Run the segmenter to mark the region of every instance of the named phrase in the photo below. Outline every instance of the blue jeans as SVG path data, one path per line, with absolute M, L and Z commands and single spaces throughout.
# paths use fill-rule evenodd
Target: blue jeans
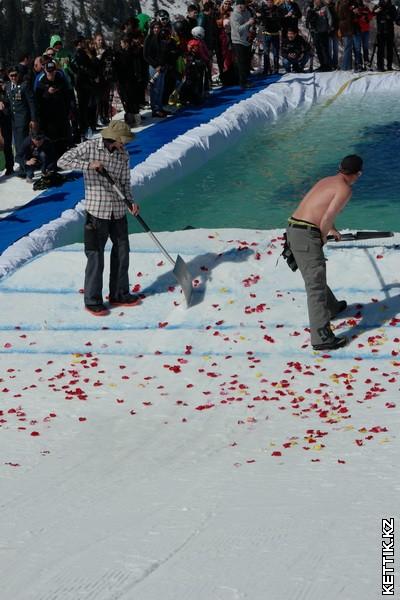
M 350 36 L 343 36 L 344 49 L 342 62 L 341 66 L 341 70 L 347 71 L 352 69 L 352 58 L 353 40 L 353 36 L 349 35 Z
M 162 101 L 164 89 L 165 71 L 160 71 L 156 77 L 153 83 L 149 83 L 150 98 L 150 102 L 152 111 L 154 112 L 163 110 L 163 103 Z M 157 72 L 155 68 L 149 65 L 149 72 L 150 80 L 155 76 Z
M 263 70 L 264 74 L 271 72 L 271 68 L 269 55 L 272 50 L 273 60 L 273 70 L 278 72 L 279 66 L 279 60 L 280 38 L 280 34 L 276 35 L 264 34 L 264 61 Z
M 369 62 L 369 36 L 370 32 L 368 31 L 363 31 L 365 32 L 361 32 L 361 42 L 363 54 L 364 64 L 365 67 Z
M 37 160 L 36 165 L 27 165 L 25 162 L 25 167 L 26 177 L 33 178 L 36 169 L 40 168 L 42 173 L 43 174 L 49 171 L 55 171 L 56 166 L 54 160 L 48 157 L 44 151 L 39 151 L 36 156 Z
M 282 58 L 283 65 L 287 73 L 290 73 L 293 69 L 293 72 L 298 72 L 303 70 L 306 64 L 310 58 L 310 54 L 306 53 L 302 57 L 298 59 L 288 58 Z
M 353 35 L 353 47 L 355 59 L 355 67 L 358 68 L 362 67 L 361 43 L 361 33 L 357 33 Z

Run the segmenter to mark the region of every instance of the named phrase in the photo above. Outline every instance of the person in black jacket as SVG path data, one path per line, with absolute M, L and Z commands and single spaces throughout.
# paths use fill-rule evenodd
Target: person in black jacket
M 83 37 L 78 37 L 75 42 L 75 53 L 71 63 L 71 68 L 73 71 L 75 79 L 75 87 L 78 101 L 79 119 L 79 127 L 82 140 L 86 140 L 89 135 L 89 128 L 94 132 L 97 128 L 97 94 L 99 81 L 100 81 L 98 61 L 89 48 L 88 43 Z
M 9 176 L 13 174 L 14 162 L 14 158 L 12 148 L 12 121 L 10 104 L 4 90 L 6 82 L 5 76 L 0 75 L 0 130 L 3 140 L 3 147 L 5 159 L 5 165 L 6 169 L 4 175 Z
M 36 133 L 31 133 L 24 141 L 22 148 L 22 153 L 25 162 L 26 178 L 28 183 L 32 182 L 35 170 L 40 168 L 43 175 L 47 175 L 56 171 L 56 157 L 54 145 L 43 133 L 38 132 Z
M 199 9 L 198 5 L 194 4 L 189 4 L 187 8 L 187 14 L 185 19 L 187 23 L 187 30 L 190 32 L 192 29 L 198 25 Z
M 29 133 L 29 128 L 36 129 L 36 110 L 33 93 L 27 81 L 22 83 L 18 67 L 10 69 L 8 75 L 10 79 L 5 86 L 5 94 L 10 108 L 15 151 L 15 159 L 19 164 L 18 176 L 24 178 L 26 177 L 23 158 L 21 154 L 21 150 L 24 140 Z
M 318 71 L 330 71 L 329 45 L 329 36 L 332 26 L 332 17 L 328 6 L 322 4 L 322 0 L 315 0 L 308 10 L 306 18 L 306 26 L 310 31 L 315 47 L 320 65 Z
M 140 124 L 140 116 L 139 112 L 140 104 L 142 99 L 141 86 L 143 76 L 141 55 L 142 51 L 141 39 L 131 34 L 123 36 L 120 41 L 120 47 L 116 54 L 116 63 L 115 61 L 118 90 L 125 113 L 125 122 L 132 127 Z
M 259 10 L 256 14 L 260 21 L 262 31 L 264 38 L 264 57 L 263 74 L 278 73 L 279 67 L 280 33 L 282 26 L 282 14 L 280 8 L 274 4 L 274 0 L 265 0 L 260 5 Z M 273 69 L 271 69 L 270 56 L 272 50 L 273 62 Z
M 339 43 L 338 36 L 339 22 L 336 4 L 335 0 L 327 0 L 326 5 L 330 12 L 331 16 L 331 26 L 329 34 L 329 56 L 330 66 L 332 70 L 336 70 L 338 67 L 338 55 Z
M 218 54 L 218 29 L 216 21 L 216 13 L 213 1 L 209 0 L 203 3 L 203 11 L 198 15 L 197 25 L 203 27 L 205 34 L 204 40 L 210 54 L 211 59 L 214 53 Z
M 298 4 L 293 0 L 285 0 L 280 6 L 282 17 L 282 38 L 286 37 L 289 29 L 298 30 L 298 21 L 302 18 L 302 13 Z
M 386 66 L 387 70 L 392 70 L 394 43 L 394 24 L 398 19 L 397 8 L 392 4 L 391 0 L 379 0 L 379 4 L 372 10 L 376 16 L 376 22 L 377 32 L 376 36 L 377 50 L 377 66 L 378 70 L 383 71 L 385 70 L 384 66 L 385 52 L 386 54 Z
M 150 101 L 152 112 L 152 116 L 161 117 L 166 117 L 168 113 L 163 109 L 163 96 L 166 67 L 166 52 L 167 48 L 166 44 L 160 35 L 161 27 L 159 22 L 155 21 L 150 24 L 149 32 L 144 43 L 144 57 L 149 66 L 149 71 Z
M 165 57 L 166 65 L 164 85 L 163 96 L 162 101 L 163 105 L 167 105 L 170 97 L 177 85 L 178 80 L 177 63 L 178 57 L 182 55 L 182 51 L 176 40 L 172 36 L 170 27 L 163 27 L 160 32 L 160 36 L 165 47 Z
M 111 108 L 114 90 L 115 68 L 115 58 L 113 50 L 105 43 L 104 36 L 100 33 L 96 33 L 94 40 L 94 45 L 99 67 L 98 103 L 97 111 L 99 119 L 103 125 L 108 125 L 111 118 Z
M 37 109 L 39 126 L 41 130 L 54 144 L 57 158 L 63 154 L 71 144 L 71 130 L 69 118 L 72 108 L 71 90 L 66 79 L 58 70 L 55 62 L 52 61 L 45 64 L 45 75 L 39 82 L 35 94 Z
M 287 73 L 292 71 L 296 73 L 302 72 L 311 55 L 311 49 L 308 43 L 296 30 L 288 29 L 287 33 L 287 37 L 282 40 L 282 45 L 281 52 L 284 66 Z

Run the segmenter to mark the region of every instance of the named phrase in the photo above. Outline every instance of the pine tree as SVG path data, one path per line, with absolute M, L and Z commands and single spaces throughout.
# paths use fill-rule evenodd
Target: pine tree
M 96 31 L 101 31 L 106 35 L 117 29 L 130 15 L 130 7 L 133 0 L 78 0 L 73 4 L 77 9 L 68 20 L 65 8 L 66 0 L 0 0 L 0 64 L 10 65 L 15 62 L 19 53 L 23 51 L 36 56 L 42 53 L 48 47 L 51 32 L 60 34 L 66 46 L 71 48 L 79 33 L 89 37 Z
M 70 19 L 67 24 L 65 31 L 65 46 L 68 48 L 74 48 L 74 42 L 79 34 L 77 24 L 77 18 L 74 10 L 73 9 Z
M 32 7 L 32 37 L 34 52 L 37 55 L 42 54 L 49 44 L 50 32 L 48 23 L 44 11 L 43 0 L 33 0 Z
M 21 28 L 22 20 L 23 19 L 22 12 L 23 12 L 21 2 L 20 0 L 3 0 L 3 21 L 2 25 L 4 40 L 4 57 L 7 62 L 15 61 L 16 59 L 17 52 L 20 53 Z
M 54 21 L 53 26 L 58 34 L 59 34 L 63 40 L 65 36 L 66 26 L 66 20 L 65 11 L 63 5 L 62 0 L 56 0 L 56 3 L 54 13 Z
M 22 14 L 21 29 L 20 48 L 22 52 L 26 52 L 30 54 L 33 52 L 34 48 L 33 44 L 32 31 L 32 18 L 30 14 L 27 14 L 23 9 Z
M 79 18 L 81 26 L 81 28 L 83 31 L 83 35 L 86 37 L 91 37 L 92 33 L 90 23 L 88 17 L 84 0 L 80 0 L 79 5 L 80 14 Z

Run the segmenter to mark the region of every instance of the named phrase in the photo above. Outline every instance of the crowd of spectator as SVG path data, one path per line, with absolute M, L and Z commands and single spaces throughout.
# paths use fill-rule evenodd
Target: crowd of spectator
M 338 69 L 359 71 L 371 68 L 370 31 L 374 20 L 376 32 L 372 51 L 376 52 L 378 70 L 392 69 L 394 51 L 394 25 L 400 23 L 397 9 L 390 0 L 381 0 L 374 6 L 359 0 L 314 0 L 303 10 L 295 0 L 282 0 L 278 3 L 273 0 L 208 0 L 200 4 L 188 4 L 186 15 L 171 17 L 166 10 L 159 10 L 153 18 L 141 12 L 122 24 L 117 39 L 107 41 L 101 32 L 90 38 L 80 37 L 74 41 L 74 49 L 65 48 L 60 35 L 53 35 L 43 54 L 32 59 L 28 54 L 21 54 L 18 64 L 0 69 L 0 127 L 5 157 L 5 176 L 14 175 L 14 161 L 20 166 L 17 175 L 32 181 L 34 170 L 41 169 L 44 174 L 54 172 L 57 160 L 68 148 L 90 137 L 102 126 L 107 126 L 115 111 L 115 97 L 120 99 L 128 125 L 133 128 L 141 124 L 144 108 L 149 108 L 154 118 L 163 119 L 170 114 L 171 106 L 202 103 L 215 81 L 221 86 L 238 85 L 243 89 L 252 86 L 249 77 L 257 56 L 259 71 L 265 75 L 278 73 L 281 68 L 288 72 L 301 72 L 307 67 L 313 70 L 314 55 L 318 61 L 317 71 L 328 71 Z

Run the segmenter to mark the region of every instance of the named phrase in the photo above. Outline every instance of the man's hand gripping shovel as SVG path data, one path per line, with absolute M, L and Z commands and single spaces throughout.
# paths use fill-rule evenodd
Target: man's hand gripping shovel
M 191 303 L 193 289 L 192 284 L 192 277 L 186 264 L 179 254 L 175 262 L 173 259 L 153 233 L 139 214 L 134 215 L 144 230 L 151 238 L 166 258 L 173 266 L 173 273 L 175 277 L 182 289 L 186 300 L 187 307 L 189 307 Z M 131 211 L 132 205 L 130 201 L 129 201 L 118 187 L 113 179 L 106 169 L 104 167 L 97 171 L 108 180 L 119 197 L 122 199 Z

